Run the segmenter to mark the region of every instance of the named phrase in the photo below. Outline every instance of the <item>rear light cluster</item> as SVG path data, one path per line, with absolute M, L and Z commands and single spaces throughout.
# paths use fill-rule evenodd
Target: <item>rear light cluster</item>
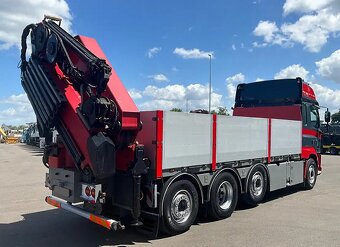
M 95 188 L 94 187 L 92 188 L 89 186 L 88 185 L 85 189 L 85 192 L 86 196 L 90 197 L 90 196 L 94 198 L 95 198 L 96 192 Z
M 88 184 L 82 183 L 82 189 L 81 198 L 87 201 L 94 203 L 97 201 L 99 194 L 101 194 L 102 189 L 101 184 Z
M 88 196 L 90 196 L 90 192 L 91 190 L 89 186 L 88 185 L 85 189 L 85 192 L 86 196 L 90 197 Z

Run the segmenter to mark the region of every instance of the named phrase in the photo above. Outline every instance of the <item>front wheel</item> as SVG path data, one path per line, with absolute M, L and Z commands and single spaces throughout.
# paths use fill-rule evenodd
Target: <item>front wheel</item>
M 198 213 L 199 203 L 199 199 L 197 191 L 194 185 L 190 181 L 186 180 L 179 180 L 181 181 L 174 182 L 169 188 L 165 196 L 163 208 L 163 231 L 167 233 L 172 235 L 181 233 L 187 231 L 194 222 L 196 218 Z
M 304 183 L 304 185 L 305 189 L 309 190 L 313 188 L 316 182 L 317 176 L 317 167 L 316 163 L 314 159 L 311 158 L 306 161 L 306 177 Z

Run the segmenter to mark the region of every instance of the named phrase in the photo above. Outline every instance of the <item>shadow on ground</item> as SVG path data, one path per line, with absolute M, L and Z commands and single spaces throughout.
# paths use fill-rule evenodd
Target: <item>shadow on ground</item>
M 32 246 L 67 247 L 75 246 L 88 247 L 108 245 L 114 245 L 121 246 L 130 245 L 136 243 L 148 243 L 154 237 L 143 234 L 133 229 L 129 229 L 112 232 L 87 220 L 80 217 L 59 209 L 55 209 L 41 212 L 27 214 L 23 215 L 24 219 L 22 221 L 6 224 L 0 224 L 0 246 L 14 246 L 18 247 L 23 246 L 28 247 Z
M 141 232 L 134 229 L 127 229 L 114 232 L 110 231 L 87 220 L 60 209 L 51 210 L 27 214 L 23 215 L 24 220 L 7 224 L 0 224 L 0 246 L 14 246 L 18 247 L 23 246 L 42 246 L 57 247 L 61 246 L 66 247 L 72 246 L 93 247 L 107 245 L 123 246 L 130 245 L 137 243 L 150 243 L 150 240 L 154 239 L 154 235 Z M 294 187 L 285 189 L 269 193 L 264 202 L 268 202 L 274 200 L 291 195 L 301 190 L 301 187 L 296 186 Z M 254 207 L 248 206 L 240 202 L 236 209 L 238 211 L 246 210 Z M 212 222 L 212 221 L 200 216 L 196 224 L 200 225 Z M 161 236 L 157 238 L 166 238 L 167 236 Z
M 34 156 L 42 156 L 44 151 L 44 149 L 40 149 L 40 148 L 35 146 L 24 144 L 15 144 L 17 145 L 22 149 L 27 151 L 31 153 L 33 157 Z

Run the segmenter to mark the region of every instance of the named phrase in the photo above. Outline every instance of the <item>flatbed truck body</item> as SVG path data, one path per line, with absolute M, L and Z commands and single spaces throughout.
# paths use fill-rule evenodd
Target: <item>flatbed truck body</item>
M 45 184 L 52 192 L 52 196 L 46 196 L 46 202 L 56 207 L 67 210 L 112 230 L 122 229 L 127 226 L 153 226 L 156 233 L 160 230 L 171 235 L 187 231 L 195 221 L 200 209 L 210 218 L 221 219 L 231 216 L 239 198 L 252 205 L 260 204 L 267 192 L 302 183 L 308 189 L 312 189 L 316 183 L 318 168 L 321 172 L 321 160 L 316 149 L 305 145 L 305 122 L 302 103 L 303 91 L 315 96 L 311 109 L 317 113 L 315 94 L 300 78 L 290 80 L 292 87 L 288 90 L 297 100 L 292 106 L 290 101 L 290 112 L 275 113 L 278 109 L 274 100 L 266 101 L 266 109 L 261 115 L 252 109 L 254 104 L 238 106 L 236 97 L 234 116 L 218 116 L 214 114 L 184 113 L 169 112 L 160 110 L 140 112 L 95 40 L 84 36 L 73 37 L 59 27 L 61 19 L 47 16 L 41 23 L 28 25 L 22 34 L 22 84 L 37 116 L 39 134 L 46 139 L 43 162 L 48 169 Z M 270 87 L 275 84 L 264 82 L 260 85 L 249 84 L 256 89 L 265 86 L 275 100 L 281 97 Z M 33 48 L 30 60 L 26 61 L 26 39 L 30 32 Z M 58 133 L 57 143 L 53 142 L 51 132 L 54 128 Z M 319 138 L 317 128 L 313 144 Z M 296 114 L 292 119 L 289 114 Z

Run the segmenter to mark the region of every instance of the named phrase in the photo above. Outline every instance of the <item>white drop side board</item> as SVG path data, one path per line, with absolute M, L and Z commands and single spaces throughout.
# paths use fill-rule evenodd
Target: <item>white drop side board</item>
M 225 162 L 239 160 L 243 160 L 267 157 L 268 151 L 268 119 L 244 117 L 226 116 L 217 116 L 217 162 Z
M 199 114 L 175 112 L 164 112 L 163 119 L 163 169 L 192 166 L 206 164 L 210 164 L 212 155 L 211 145 L 212 131 L 212 119 L 210 114 Z
M 302 123 L 299 121 L 285 120 L 271 119 L 271 156 L 278 156 L 296 154 L 300 154 L 302 151 Z
M 141 112 L 141 119 L 143 123 L 143 128 L 138 135 L 137 141 L 145 146 L 145 155 L 151 160 L 152 164 L 156 164 L 156 154 L 160 151 L 162 155 L 160 162 L 163 170 L 175 168 L 203 165 L 208 165 L 212 163 L 213 147 L 213 115 L 207 114 L 186 113 L 178 112 L 163 112 L 163 125 L 161 149 L 157 151 L 156 138 L 156 128 L 157 122 L 156 111 Z M 283 120 L 271 119 L 271 130 L 269 131 L 269 119 L 263 118 L 242 117 L 230 116 L 217 116 L 216 121 L 216 163 L 264 158 L 267 158 L 269 153 L 271 157 L 296 154 L 301 154 L 302 144 L 302 125 L 300 121 Z M 271 131 L 271 141 L 267 139 Z

